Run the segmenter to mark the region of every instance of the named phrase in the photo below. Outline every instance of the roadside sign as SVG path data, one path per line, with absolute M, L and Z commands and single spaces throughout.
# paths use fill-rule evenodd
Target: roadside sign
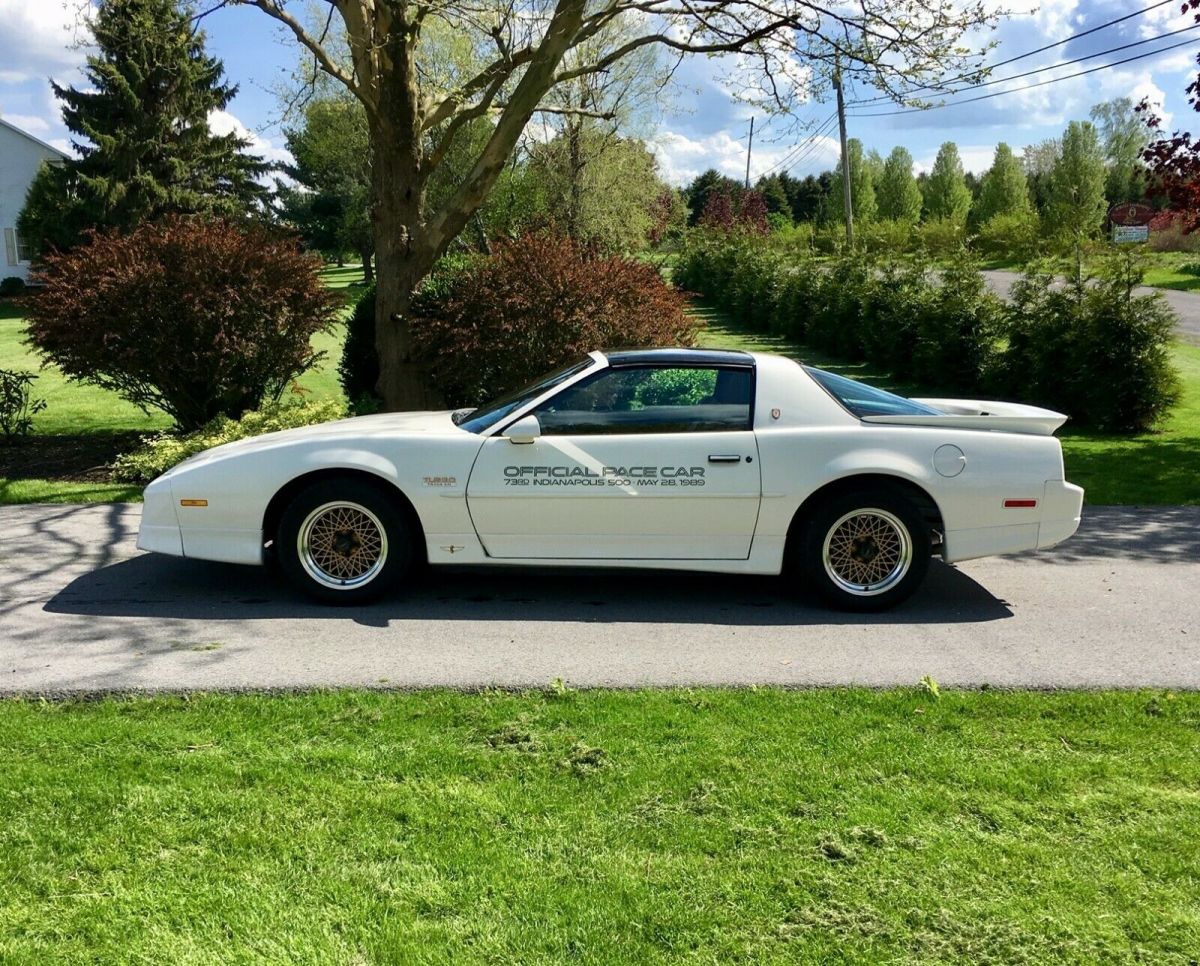
M 1145 242 L 1149 237 L 1149 224 L 1155 212 L 1150 205 L 1139 202 L 1127 202 L 1113 205 L 1108 214 L 1112 229 L 1112 239 L 1114 243 L 1129 244 Z
M 1126 202 L 1113 205 L 1110 209 L 1108 214 L 1110 222 L 1115 226 L 1148 226 L 1154 215 L 1154 210 L 1150 205 L 1140 202 Z
M 1123 244 L 1129 244 L 1146 242 L 1149 237 L 1149 225 L 1126 225 L 1114 224 L 1112 230 L 1112 239 L 1114 243 Z

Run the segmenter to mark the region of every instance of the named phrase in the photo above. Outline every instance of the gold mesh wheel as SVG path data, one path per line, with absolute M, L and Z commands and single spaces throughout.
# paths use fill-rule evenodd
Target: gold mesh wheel
M 844 514 L 829 528 L 823 543 L 822 553 L 825 572 L 838 588 L 856 596 L 868 597 L 884 593 L 901 582 L 911 567 L 913 551 L 912 542 L 907 527 L 897 516 L 880 508 L 861 508 Z
M 348 501 L 337 501 L 323 504 L 311 511 L 300 526 L 297 538 L 297 550 L 301 567 L 310 578 L 323 586 L 334 589 L 348 589 L 360 587 L 372 581 L 383 568 L 387 561 L 388 545 L 386 530 L 376 514 L 361 504 Z

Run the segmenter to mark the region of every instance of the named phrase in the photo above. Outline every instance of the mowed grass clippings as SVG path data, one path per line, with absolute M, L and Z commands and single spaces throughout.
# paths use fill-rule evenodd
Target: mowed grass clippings
M 19 963 L 809 962 L 1195 962 L 1200 939 L 1200 695 L 1156 693 L 1035 693 L 826 690 L 572 691 L 562 688 L 535 693 L 322 693 L 288 696 L 205 696 L 54 703 L 15 699 L 0 703 L 0 838 L 0 961 Z

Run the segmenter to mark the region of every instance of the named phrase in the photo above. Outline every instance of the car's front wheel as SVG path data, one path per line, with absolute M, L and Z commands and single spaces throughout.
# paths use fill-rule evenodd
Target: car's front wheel
M 931 551 L 930 529 L 913 503 L 898 492 L 882 488 L 867 488 L 838 495 L 820 504 L 804 523 L 799 549 L 799 561 L 806 586 L 812 588 L 823 601 L 837 608 L 862 612 L 887 609 L 909 597 L 924 580 Z
M 295 496 L 282 515 L 276 536 L 275 549 L 280 568 L 296 586 L 314 599 L 337 604 L 358 604 L 372 600 L 395 585 L 411 568 L 413 542 L 410 524 L 381 488 L 363 480 L 349 478 L 322 480 L 308 487 Z

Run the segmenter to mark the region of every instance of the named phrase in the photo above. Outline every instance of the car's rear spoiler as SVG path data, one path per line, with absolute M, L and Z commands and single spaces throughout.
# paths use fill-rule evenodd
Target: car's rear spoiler
M 875 415 L 862 417 L 864 422 L 928 427 L 935 426 L 1049 436 L 1065 423 L 1068 417 L 1060 413 L 1028 405 L 1007 402 L 955 399 L 922 398 L 913 400 L 940 411 L 935 415 Z

